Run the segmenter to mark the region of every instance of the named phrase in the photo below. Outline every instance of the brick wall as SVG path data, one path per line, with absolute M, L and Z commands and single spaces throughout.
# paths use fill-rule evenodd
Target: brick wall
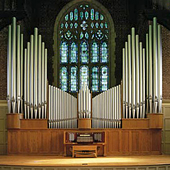
M 163 58 L 162 64 L 163 66 L 162 70 L 163 78 L 163 99 L 170 99 L 170 31 L 168 30 L 164 27 L 162 27 L 162 42 Z

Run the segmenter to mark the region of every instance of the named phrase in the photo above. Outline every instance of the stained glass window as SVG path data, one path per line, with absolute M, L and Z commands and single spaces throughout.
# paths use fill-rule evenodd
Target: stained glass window
M 99 90 L 99 68 L 97 67 L 92 67 L 92 77 L 91 75 L 92 81 L 92 91 L 94 92 L 98 92 Z
M 60 80 L 60 86 L 62 90 L 70 92 L 77 92 L 81 87 L 84 82 L 89 85 L 91 90 L 96 93 L 104 91 L 108 89 L 109 85 L 109 74 L 108 70 L 109 66 L 109 54 L 108 50 L 109 46 L 109 23 L 103 12 L 99 11 L 97 8 L 86 2 L 82 4 L 77 4 L 69 9 L 65 15 L 61 18 L 59 26 L 59 40 L 58 44 L 60 44 L 60 70 L 59 74 Z
M 71 72 L 70 81 L 70 89 L 72 92 L 76 92 L 78 88 L 77 87 L 77 67 L 75 66 L 73 67 L 71 67 L 71 71 L 69 72 Z
M 83 65 L 82 67 L 81 65 L 80 72 L 80 90 L 82 88 L 84 83 L 86 83 L 84 84 L 89 86 L 89 73 L 88 66 Z
M 60 86 L 63 91 L 67 91 L 68 89 L 68 81 L 67 83 L 68 79 L 68 76 L 67 67 L 61 67 L 60 72 Z

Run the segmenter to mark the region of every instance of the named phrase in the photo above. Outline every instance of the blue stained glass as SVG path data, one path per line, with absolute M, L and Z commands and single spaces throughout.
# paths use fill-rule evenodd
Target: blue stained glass
M 89 55 L 89 51 L 88 44 L 86 41 L 82 41 L 80 45 L 80 59 L 81 63 L 88 63 L 88 62 L 89 58 L 88 60 Z
M 72 22 L 73 18 L 73 12 L 70 12 L 70 19 Z
M 84 36 L 83 32 L 81 32 L 80 34 L 80 38 L 81 40 Z
M 72 42 L 70 48 L 71 46 L 70 53 L 70 63 L 77 63 L 78 57 L 78 48 L 76 43 L 74 42 Z
M 102 19 L 103 21 L 104 17 L 101 13 L 100 18 L 101 21 Z
M 97 23 L 95 25 L 97 29 L 99 27 L 99 23 Z
M 108 46 L 106 42 L 103 42 L 101 45 L 100 49 L 101 63 L 107 63 L 108 61 Z
M 77 30 L 78 25 L 76 22 L 74 25 L 74 26 Z
M 70 26 L 71 30 L 73 27 L 73 23 L 71 23 Z
M 63 91 L 67 91 L 68 89 L 67 85 L 68 77 L 67 67 L 61 67 L 60 72 L 60 86 Z
M 65 26 L 66 30 L 68 27 L 68 23 L 66 21 Z
M 63 22 L 62 24 L 61 22 L 61 28 L 65 27 L 64 26 Z
M 68 13 L 65 17 L 65 20 L 68 21 Z
M 87 25 L 86 21 L 83 21 L 81 25 L 80 25 L 84 31 L 85 29 L 86 31 L 87 26 L 88 28 L 88 23 Z
M 67 42 L 62 42 L 60 46 L 60 62 L 63 63 L 67 63 L 68 61 L 68 46 Z
M 88 66 L 82 66 L 80 69 L 80 90 L 82 88 L 84 83 L 86 84 L 84 85 L 89 85 L 89 71 Z
M 99 90 L 99 68 L 97 67 L 93 67 L 92 70 L 92 76 L 91 74 L 92 80 L 92 91 L 94 92 L 98 92 Z
M 105 24 L 105 28 L 108 28 L 108 25 L 106 21 Z
M 70 91 L 72 92 L 76 92 L 77 90 L 77 67 L 75 66 L 76 67 L 71 67 L 71 71 L 70 82 Z
M 101 22 L 100 27 L 103 28 L 104 26 L 103 22 L 102 24 Z
M 86 11 L 85 14 L 85 19 L 87 20 L 89 15 L 88 11 Z
M 77 22 L 78 18 L 78 9 L 74 9 L 74 20 L 76 20 Z
M 96 36 L 97 39 L 101 40 L 104 36 L 101 30 L 98 30 Z
M 106 91 L 108 88 L 108 67 L 106 66 L 102 66 L 101 69 L 100 83 L 100 85 L 101 91 Z
M 85 36 L 85 38 L 88 39 L 89 37 L 88 33 L 86 31 Z
M 99 61 L 99 47 L 97 43 L 95 42 L 92 43 L 91 52 L 91 57 L 92 55 L 91 62 L 94 63 L 95 63 Z
M 83 15 L 84 15 L 82 11 L 80 13 L 80 19 L 83 20 Z
M 91 25 L 92 29 L 94 27 L 94 23 L 92 21 Z
M 65 38 L 69 40 L 73 37 L 72 33 L 68 30 L 65 35 Z
M 91 17 L 91 20 L 94 20 L 94 9 L 91 9 L 91 15 L 90 13 Z
M 98 20 L 99 18 L 99 12 L 96 11 L 95 14 L 95 20 Z

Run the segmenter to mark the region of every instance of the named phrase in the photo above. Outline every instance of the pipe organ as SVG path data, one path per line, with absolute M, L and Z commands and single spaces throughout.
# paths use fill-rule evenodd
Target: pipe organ
M 146 51 L 143 47 L 142 42 L 139 42 L 139 36 L 135 34 L 135 28 L 132 28 L 131 35 L 128 35 L 128 40 L 125 44 L 125 49 L 124 47 L 122 52 L 123 60 L 123 118 L 145 118 L 147 113 L 161 113 L 162 101 L 162 53 L 161 38 L 161 34 L 160 25 L 157 24 L 156 18 L 153 19 L 153 24 L 149 26 L 149 34 L 146 34 Z
M 73 96 L 67 93 L 56 87 L 49 85 L 49 128 L 77 128 L 77 99 Z
M 7 90 L 8 112 L 11 113 L 24 113 L 24 119 L 47 119 L 47 50 L 40 34 L 38 36 L 38 29 L 34 28 L 34 35 L 30 35 L 30 42 L 27 42 L 27 47 L 23 50 L 23 34 L 20 33 L 20 26 L 16 24 L 16 18 L 13 18 L 12 25 L 9 26 L 8 38 L 7 69 Z M 149 32 L 146 36 L 146 48 L 139 40 L 139 35 L 135 35 L 135 28 L 131 28 L 131 35 L 128 35 L 128 39 L 122 51 L 123 63 L 123 95 L 123 118 L 145 118 L 147 113 L 161 113 L 162 99 L 162 55 L 161 32 L 160 25 L 157 24 L 156 18 L 153 18 L 153 25 L 149 25 Z M 94 97 L 91 104 L 91 92 L 85 84 L 78 94 L 77 99 L 69 94 L 60 90 L 57 87 L 49 86 L 49 101 L 48 105 L 49 115 L 49 128 L 70 128 L 77 127 L 76 116 L 78 119 L 87 118 L 92 118 L 92 124 L 93 128 L 121 128 L 121 98 L 120 85 L 112 88 Z
M 38 34 L 38 29 L 34 28 L 34 35 L 30 35 L 30 42 L 27 42 L 25 49 L 23 46 L 23 34 L 20 33 L 20 26 L 16 26 L 16 18 L 13 18 L 12 25 L 9 26 L 8 39 L 7 66 L 7 92 L 8 112 L 7 117 L 8 139 L 8 154 L 38 154 L 42 153 L 49 154 L 71 155 L 70 153 L 74 154 L 74 149 L 78 153 L 81 149 L 82 155 L 87 151 L 95 148 L 95 155 L 106 156 L 106 154 L 111 155 L 134 155 L 157 154 L 161 154 L 161 134 L 163 115 L 161 114 L 162 98 L 162 55 L 161 32 L 160 25 L 158 25 L 154 17 L 153 24 L 149 26 L 149 32 L 146 36 L 146 46 L 142 44 L 139 39 L 139 35 L 135 35 L 135 28 L 131 28 L 131 35 L 129 35 L 122 52 L 123 70 L 122 85 L 118 85 L 107 90 L 92 98 L 92 94 L 89 89 L 85 84 L 77 94 L 77 98 L 66 92 L 52 85 L 47 85 L 47 51 L 45 44 L 42 40 L 42 36 Z M 150 142 L 142 142 L 145 138 L 150 140 Z M 135 153 L 134 150 L 127 148 L 135 148 Z M 21 149 L 24 143 L 24 149 Z
M 121 128 L 121 98 L 120 85 L 118 85 L 96 96 L 92 99 L 92 105 L 93 103 L 92 112 L 93 113 L 92 120 L 92 127 L 95 128 Z

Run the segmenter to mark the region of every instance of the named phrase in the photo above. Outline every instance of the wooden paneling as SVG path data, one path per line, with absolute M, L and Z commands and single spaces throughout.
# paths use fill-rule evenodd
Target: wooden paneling
M 151 114 L 147 114 L 147 116 L 149 119 L 149 128 L 151 128 L 162 129 L 163 127 L 163 114 L 153 113 Z
M 11 114 L 7 114 L 7 128 L 10 129 L 19 129 L 20 127 L 20 123 L 21 125 L 20 120 L 21 119 L 23 118 L 23 114 L 14 113 L 16 114 L 13 113 Z
M 22 119 L 20 120 L 21 124 L 21 129 L 47 129 L 48 128 L 47 125 L 48 124 L 47 121 L 48 123 L 47 119 Z
M 149 119 L 122 119 L 122 129 L 149 129 Z
M 157 154 L 161 154 L 161 130 L 147 129 L 149 130 L 134 130 L 114 129 L 101 129 L 106 131 L 106 156 L 117 155 L 140 155 Z M 64 155 L 64 143 L 63 145 L 64 131 L 67 129 L 49 129 L 45 130 L 8 130 L 8 154 L 19 154 L 46 155 L 44 154 L 53 155 L 51 154 L 60 155 Z M 101 147 L 98 152 L 98 156 L 103 154 L 103 147 Z M 70 146 L 68 146 L 68 155 L 71 155 Z M 95 129 L 96 132 L 100 129 Z M 70 129 L 71 132 L 75 130 Z M 89 130 L 93 131 L 94 129 Z

